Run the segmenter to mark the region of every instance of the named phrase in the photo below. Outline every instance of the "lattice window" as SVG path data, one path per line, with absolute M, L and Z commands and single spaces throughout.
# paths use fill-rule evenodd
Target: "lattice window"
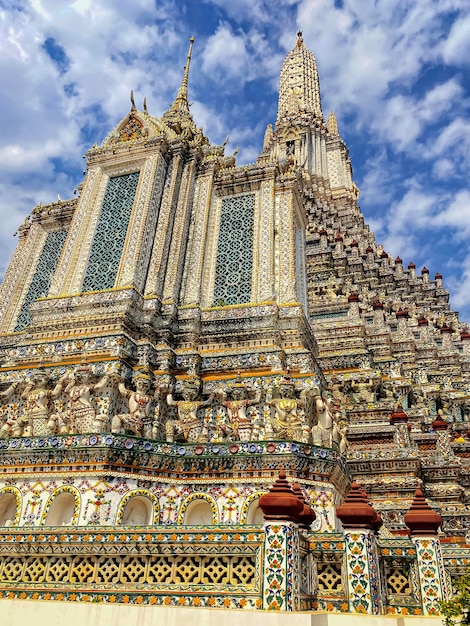
M 55 231 L 48 233 L 38 262 L 26 296 L 14 329 L 15 332 L 21 331 L 26 327 L 31 324 L 32 319 L 29 309 L 30 304 L 40 297 L 47 295 L 52 277 L 55 271 L 67 233 L 67 231 Z
M 223 561 L 226 567 L 228 566 L 229 573 L 228 576 L 228 582 L 231 584 L 240 584 L 247 585 L 254 584 L 256 573 L 256 568 L 253 560 L 251 556 L 234 556 L 230 557 L 225 557 Z M 208 576 L 208 580 L 211 581 L 211 576 Z
M 244 195 L 230 198 L 223 198 L 222 205 L 219 238 L 217 255 L 214 294 L 214 305 L 249 303 L 251 296 L 253 241 L 254 207 L 255 202 L 254 195 Z
M 300 591 L 302 595 L 312 595 L 316 592 L 318 585 L 317 571 L 312 553 L 307 552 L 302 555 L 300 567 Z
M 24 568 L 23 577 L 23 582 L 43 582 L 45 578 L 45 575 L 48 563 L 48 556 L 44 557 L 32 557 L 26 561 Z
M 338 561 L 334 562 L 317 562 L 318 582 L 318 586 L 319 592 L 324 594 L 326 593 L 339 592 L 343 590 L 342 573 L 342 567 L 341 562 Z
M 184 554 L 166 555 L 157 555 L 107 555 L 100 556 L 92 555 L 32 556 L 14 557 L 7 555 L 0 557 L 0 584 L 9 583 L 51 583 L 67 585 L 71 583 L 85 585 L 99 583 L 105 586 L 149 584 L 155 589 L 160 585 L 215 585 L 256 586 L 258 576 L 255 555 L 227 555 L 209 556 L 202 554 Z
M 104 290 L 114 287 L 134 201 L 139 177 L 139 172 L 109 178 L 94 237 L 82 286 L 82 292 Z
M 394 559 L 386 562 L 386 578 L 387 588 L 389 596 L 397 595 L 402 596 L 410 596 L 413 592 L 411 580 L 411 565 L 409 561 L 405 560 Z

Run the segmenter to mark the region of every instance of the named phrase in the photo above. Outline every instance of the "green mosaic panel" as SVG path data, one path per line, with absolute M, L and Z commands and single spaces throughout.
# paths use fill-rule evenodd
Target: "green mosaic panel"
M 32 319 L 29 309 L 29 305 L 39 298 L 47 295 L 52 277 L 55 271 L 67 233 L 67 231 L 55 231 L 48 233 L 35 271 L 15 326 L 14 331 L 19 332 L 31 324 Z
M 82 292 L 105 290 L 114 287 L 115 282 L 130 219 L 139 177 L 139 171 L 133 173 L 110 178 L 108 182 L 94 237 L 82 286 Z
M 222 199 L 222 206 L 216 266 L 216 274 L 214 292 L 214 303 L 218 306 L 250 302 L 251 297 L 254 209 L 255 199 L 253 194 Z

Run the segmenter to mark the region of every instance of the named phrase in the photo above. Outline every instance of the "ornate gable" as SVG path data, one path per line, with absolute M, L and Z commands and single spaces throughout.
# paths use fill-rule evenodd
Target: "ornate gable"
M 104 146 L 112 144 L 116 144 L 126 142 L 132 142 L 157 136 L 163 133 L 168 136 L 168 129 L 161 121 L 154 117 L 135 109 L 130 111 L 119 123 L 111 133 L 106 138 L 103 143 Z
M 121 126 L 118 131 L 119 139 L 122 141 L 130 141 L 142 138 L 148 134 L 148 130 L 145 128 L 144 124 L 134 113 L 130 113 L 128 117 Z

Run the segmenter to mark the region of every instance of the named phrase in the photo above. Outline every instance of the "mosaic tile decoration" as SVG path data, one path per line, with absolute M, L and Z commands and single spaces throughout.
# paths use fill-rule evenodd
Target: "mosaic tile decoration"
M 109 179 L 107 186 L 94 237 L 82 286 L 82 292 L 103 290 L 113 288 L 121 258 L 139 178 L 139 172 L 132 173 L 113 177 Z
M 16 332 L 24 330 L 25 327 L 29 326 L 32 320 L 29 305 L 37 299 L 48 294 L 51 281 L 54 273 L 67 235 L 67 231 L 62 230 L 48 233 L 38 263 L 16 323 L 14 330 Z
M 266 542 L 266 548 L 264 574 L 263 605 L 263 609 L 277 611 L 288 610 L 290 602 L 288 585 L 290 588 L 293 582 L 287 578 L 288 568 L 291 558 L 292 546 L 288 546 L 292 541 L 292 525 L 279 523 L 279 524 L 265 524 Z
M 384 577 L 384 590 L 386 609 L 388 613 L 407 615 L 419 615 L 423 613 L 417 561 L 416 549 L 413 543 L 407 538 L 398 538 L 383 540 L 379 542 L 379 557 Z
M 252 270 L 253 261 L 252 256 L 254 213 L 254 195 L 250 194 L 223 199 L 222 206 L 216 266 L 216 273 L 214 291 L 214 303 L 219 305 L 228 304 L 238 304 L 249 302 L 251 298 Z
M 418 537 L 412 539 L 416 547 L 418 563 L 420 582 L 422 593 L 424 614 L 439 616 L 439 600 L 445 599 L 446 595 L 445 578 L 441 553 L 440 543 L 438 539 L 433 537 L 428 538 Z
M 130 451 L 155 454 L 164 454 L 181 459 L 190 458 L 194 464 L 194 458 L 212 456 L 223 458 L 228 457 L 239 457 L 261 455 L 276 455 L 293 454 L 303 459 L 315 459 L 321 462 L 330 463 L 338 461 L 337 453 L 331 449 L 317 447 L 312 445 L 289 441 L 276 441 L 205 443 L 190 444 L 179 442 L 172 443 L 146 439 L 136 436 L 105 433 L 57 435 L 45 437 L 28 437 L 0 439 L 0 451 L 20 452 L 19 451 L 90 448 L 98 449 L 110 447 L 117 450 Z M 318 467 L 319 472 L 324 468 Z
M 370 532 L 349 532 L 345 533 L 346 547 L 348 579 L 350 602 L 350 609 L 356 613 L 361 613 L 378 614 L 378 582 L 377 578 L 378 574 L 377 565 L 373 562 L 373 558 L 372 542 Z
M 234 608 L 261 608 L 261 584 L 263 531 L 255 528 L 239 527 L 232 529 L 214 526 L 210 528 L 193 526 L 176 529 L 135 528 L 130 531 L 112 529 L 74 530 L 63 528 L 34 530 L 30 529 L 16 529 L 14 533 L 0 530 L 0 597 L 114 603 L 177 605 Z

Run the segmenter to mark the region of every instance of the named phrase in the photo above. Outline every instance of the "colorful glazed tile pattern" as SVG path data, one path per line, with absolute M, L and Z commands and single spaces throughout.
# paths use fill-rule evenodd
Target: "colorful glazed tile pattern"
M 384 573 L 384 602 L 387 607 L 387 612 L 406 615 L 422 615 L 422 606 L 415 546 L 408 538 L 396 539 L 381 540 L 379 546 L 379 553 L 378 557 Z
M 345 535 L 346 549 L 348 584 L 351 610 L 356 613 L 361 613 L 378 614 L 378 609 L 377 565 L 371 566 L 371 558 L 373 555 L 370 531 L 360 532 L 351 532 L 347 531 Z
M 291 560 L 292 546 L 288 546 L 292 541 L 292 535 L 293 531 L 292 524 L 286 523 L 282 523 L 265 524 L 265 529 L 266 539 L 264 573 L 263 588 L 263 608 L 267 610 L 282 611 L 292 609 L 291 603 L 292 575 L 288 570 L 289 563 Z
M 117 532 L 103 528 L 89 532 L 85 530 L 57 528 L 44 530 L 16 529 L 14 533 L 0 532 L 0 597 L 122 603 L 224 607 L 229 608 L 261 608 L 262 553 L 263 531 L 258 528 L 237 527 L 234 531 L 215 526 L 208 531 L 207 527 L 189 527 L 176 529 L 135 528 L 130 533 L 123 530 Z
M 445 575 L 443 569 L 441 550 L 439 539 L 432 537 L 426 538 L 417 537 L 412 539 L 416 547 L 419 574 L 422 593 L 424 614 L 439 616 L 439 601 L 446 598 Z

